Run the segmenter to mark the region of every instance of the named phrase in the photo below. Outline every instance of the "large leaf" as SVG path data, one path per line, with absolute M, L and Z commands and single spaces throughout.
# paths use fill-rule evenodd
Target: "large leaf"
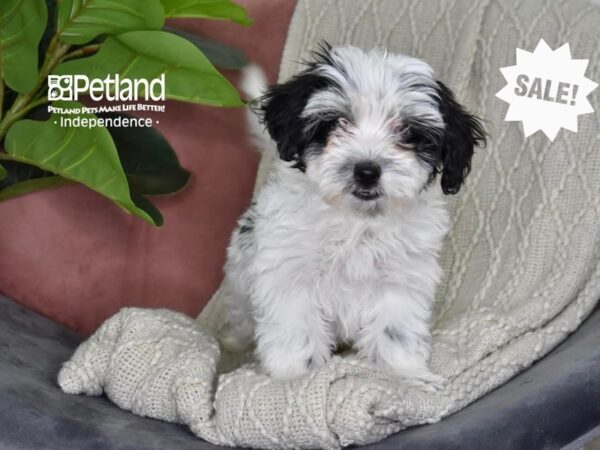
M 35 191 L 71 183 L 73 182 L 32 165 L 9 160 L 10 156 L 5 153 L 0 153 L 0 160 L 4 159 L 3 164 L 7 173 L 6 177 L 0 181 L 0 201 L 24 195 Z
M 185 39 L 165 31 L 135 31 L 107 38 L 98 52 L 90 57 L 68 61 L 58 66 L 54 73 L 59 75 L 74 74 L 82 74 L 92 78 L 104 78 L 109 75 L 114 76 L 117 72 L 121 78 L 140 79 L 152 79 L 164 73 L 167 98 L 219 106 L 239 106 L 243 104 L 236 90 L 212 65 L 199 49 Z
M 192 43 L 199 48 L 212 64 L 221 69 L 240 69 L 248 64 L 248 62 L 242 50 L 226 45 L 219 42 L 204 38 L 185 31 L 164 26 L 163 30 L 179 35 Z
M 253 21 L 248 17 L 244 8 L 229 0 L 161 0 L 167 17 L 187 17 L 231 20 L 243 25 L 249 25 Z
M 23 93 L 31 91 L 36 84 L 38 73 L 38 45 L 47 23 L 47 10 L 44 0 L 0 0 L 0 56 L 1 76 L 9 87 L 18 92 Z
M 153 203 L 149 201 L 146 197 L 141 194 L 131 191 L 131 197 L 136 206 L 145 211 L 151 217 L 153 221 L 156 226 L 162 226 L 164 222 L 163 216 Z
M 43 170 L 35 166 L 10 160 L 8 155 L 0 152 L 0 160 L 5 159 L 3 163 L 7 170 L 7 176 L 3 179 L 0 178 L 0 202 L 41 190 L 57 187 L 72 183 L 73 181 Z M 135 191 L 130 184 L 131 198 L 135 205 L 144 210 L 152 219 L 154 223 L 159 226 L 163 224 L 163 218 L 160 212 L 143 194 Z
M 53 173 L 45 171 L 37 167 L 27 164 L 16 162 L 6 158 L 11 158 L 5 153 L 0 153 L 0 160 L 5 159 L 2 163 L 6 171 L 6 175 L 0 182 L 0 190 L 4 189 L 12 185 L 25 181 L 54 175 Z
M 115 144 L 132 193 L 136 193 L 148 195 L 158 195 L 175 193 L 186 186 L 190 178 L 190 173 L 182 168 L 175 153 L 170 145 L 160 132 L 153 128 L 143 127 L 107 127 Z M 98 114 L 98 117 L 113 118 L 120 115 L 113 113 Z M 120 116 L 129 117 L 122 113 Z
M 56 175 L 28 180 L 13 184 L 1 190 L 0 191 L 0 202 L 10 199 L 28 194 L 37 191 L 50 188 L 57 187 L 67 184 L 72 183 L 72 181 Z
M 164 22 L 164 11 L 160 0 L 60 0 L 58 10 L 58 31 L 61 41 L 70 44 L 85 44 L 101 34 L 113 35 L 135 30 L 145 30 L 160 29 Z
M 115 146 L 108 131 L 102 127 L 87 128 L 83 127 L 61 127 L 61 118 L 75 117 L 70 114 L 53 114 L 48 121 L 21 120 L 13 125 L 6 136 L 5 147 L 8 154 L 13 160 L 29 164 L 54 173 L 64 178 L 81 183 L 110 199 L 127 211 L 136 215 L 151 223 L 155 223 L 150 215 L 136 205 L 131 198 L 127 180 L 120 163 Z M 81 108 L 82 105 L 71 102 L 62 102 L 55 105 L 64 108 Z M 89 120 L 95 117 L 90 114 L 80 114 L 80 118 Z

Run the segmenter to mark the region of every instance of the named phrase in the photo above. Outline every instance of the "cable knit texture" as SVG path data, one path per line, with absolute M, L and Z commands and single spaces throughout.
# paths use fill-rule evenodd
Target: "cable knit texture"
M 447 386 L 437 393 L 426 393 L 385 377 L 354 357 L 335 357 L 329 365 L 293 382 L 274 382 L 262 373 L 249 355 L 220 355 L 216 341 L 208 335 L 227 325 L 219 291 L 196 321 L 170 311 L 127 308 L 106 322 L 66 363 L 58 378 L 64 392 L 97 395 L 104 391 L 118 406 L 142 415 L 186 424 L 200 437 L 219 444 L 266 448 L 330 448 L 374 442 L 405 427 L 437 421 L 460 409 L 501 384 L 553 349 L 588 316 L 600 295 L 600 124 L 595 113 L 580 117 L 577 134 L 562 130 L 552 143 L 541 132 L 525 139 L 518 123 L 504 122 L 507 105 L 493 95 L 505 85 L 498 68 L 515 64 L 515 48 L 533 50 L 542 37 L 554 48 L 569 41 L 574 58 L 590 58 L 587 77 L 600 82 L 599 6 L 580 0 L 477 0 L 299 0 L 291 25 L 279 78 L 284 80 L 300 69 L 299 63 L 322 38 L 335 45 L 349 43 L 366 48 L 378 46 L 426 59 L 469 109 L 486 119 L 492 142 L 475 156 L 472 173 L 459 195 L 448 198 L 453 225 L 441 258 L 445 277 L 439 288 L 433 326 L 432 370 L 449 379 Z M 261 163 L 257 183 L 258 190 L 271 162 L 267 154 Z M 600 107 L 597 90 L 589 96 L 596 112 Z

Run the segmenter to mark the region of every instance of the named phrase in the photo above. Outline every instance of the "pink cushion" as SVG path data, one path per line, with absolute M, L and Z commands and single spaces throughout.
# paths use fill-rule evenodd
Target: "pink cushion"
M 167 307 L 194 316 L 199 313 L 221 281 L 226 245 L 237 218 L 249 203 L 259 156 L 246 142 L 243 113 L 241 109 L 222 109 L 168 101 L 166 113 L 154 116 L 161 122 L 158 126 L 173 146 L 183 166 L 192 172 L 192 181 L 185 191 L 169 197 L 153 199 L 164 215 L 165 225 L 161 228 L 155 228 L 125 213 L 105 199 L 81 186 L 70 186 L 32 194 L 0 204 L 0 292 L 37 311 L 82 333 L 89 334 L 103 321 L 124 306 Z M 244 27 L 223 21 L 173 20 L 168 24 L 245 49 L 247 57 L 266 69 L 271 82 L 275 81 L 288 26 L 296 0 L 240 0 L 255 21 L 251 27 Z

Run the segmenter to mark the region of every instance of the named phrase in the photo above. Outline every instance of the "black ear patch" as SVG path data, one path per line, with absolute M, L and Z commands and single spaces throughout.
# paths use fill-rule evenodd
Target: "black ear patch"
M 308 69 L 285 83 L 271 87 L 262 98 L 262 118 L 269 133 L 276 143 L 279 157 L 286 161 L 297 161 L 296 167 L 304 169 L 303 156 L 310 137 L 305 135 L 306 120 L 300 117 L 310 97 L 314 92 L 325 88 L 329 85 L 330 81 Z
M 285 83 L 273 86 L 262 97 L 259 112 L 268 132 L 276 143 L 279 157 L 286 161 L 296 161 L 296 167 L 303 171 L 305 166 L 303 161 L 306 147 L 316 141 L 324 141 L 335 124 L 335 119 L 321 121 L 318 126 L 312 128 L 307 134 L 306 126 L 307 122 L 301 115 L 305 108 L 309 99 L 313 93 L 327 88 L 333 85 L 333 81 L 317 73 L 316 68 L 321 65 L 334 65 L 330 56 L 331 46 L 324 42 L 314 54 L 314 61 L 309 63 L 307 69 L 293 77 Z
M 466 111 L 456 100 L 451 90 L 438 80 L 439 107 L 445 123 L 445 130 L 442 138 L 440 155 L 442 166 L 441 186 L 444 194 L 457 194 L 464 180 L 470 171 L 472 158 L 475 146 L 486 146 L 486 134 L 480 119 Z

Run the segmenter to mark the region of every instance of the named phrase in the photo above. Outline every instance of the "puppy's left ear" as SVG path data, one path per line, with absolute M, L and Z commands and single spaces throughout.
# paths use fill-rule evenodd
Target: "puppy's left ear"
M 472 158 L 475 146 L 486 146 L 486 134 L 480 119 L 466 111 L 456 100 L 451 90 L 438 80 L 438 92 L 440 104 L 440 108 L 445 124 L 444 134 L 441 145 L 442 172 L 441 183 L 442 189 L 445 194 L 457 194 L 464 180 L 470 171 Z

